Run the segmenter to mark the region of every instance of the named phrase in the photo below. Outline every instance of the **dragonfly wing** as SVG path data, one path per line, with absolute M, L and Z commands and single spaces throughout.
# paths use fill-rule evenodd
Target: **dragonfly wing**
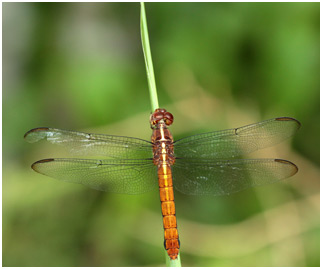
M 298 170 L 297 166 L 289 161 L 278 159 L 247 159 L 225 160 L 207 160 L 177 159 L 172 168 L 175 188 L 182 193 L 192 195 L 227 195 L 250 187 L 268 184 L 287 178 L 295 174 Z
M 29 131 L 24 136 L 27 141 L 31 143 L 44 139 L 51 143 L 63 146 L 69 150 L 71 154 L 75 155 L 92 156 L 108 156 L 114 158 L 132 159 L 147 158 L 152 158 L 152 143 L 148 141 L 130 137 L 119 136 L 100 134 L 95 134 L 64 130 L 44 127 L 45 128 L 36 128 Z
M 126 194 L 139 194 L 149 191 L 158 186 L 158 182 L 156 177 L 157 173 L 157 167 L 153 165 L 153 160 L 103 160 L 81 159 L 46 159 L 35 162 L 31 167 L 37 172 L 53 178 L 69 182 L 82 184 L 91 188 L 103 191 Z
M 174 142 L 174 152 L 176 157 L 181 158 L 201 158 L 205 159 L 222 158 L 229 158 L 239 156 L 279 143 L 294 134 L 300 127 L 300 123 L 296 119 L 283 117 L 284 118 L 276 118 L 238 128 L 219 131 L 200 134 L 187 137 Z

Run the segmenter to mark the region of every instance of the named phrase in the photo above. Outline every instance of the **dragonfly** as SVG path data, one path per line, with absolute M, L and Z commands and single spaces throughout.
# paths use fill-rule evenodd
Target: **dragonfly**
M 174 198 L 174 188 L 178 191 L 188 195 L 225 195 L 233 193 L 252 187 L 276 182 L 292 176 L 297 173 L 298 169 L 294 163 L 281 159 L 244 159 L 243 155 L 277 144 L 294 135 L 301 125 L 296 119 L 288 117 L 275 118 L 238 128 L 203 133 L 190 136 L 174 141 L 171 133 L 168 128 L 174 121 L 173 115 L 165 109 L 158 108 L 150 116 L 150 125 L 152 129 L 151 141 L 131 137 L 88 133 L 44 127 L 32 129 L 25 134 L 25 139 L 31 143 L 46 140 L 53 144 L 63 146 L 73 155 L 84 156 L 96 158 L 50 158 L 37 161 L 31 166 L 34 171 L 53 178 L 69 182 L 78 183 L 102 191 L 125 194 L 140 194 L 159 188 L 164 231 L 164 246 L 171 260 L 177 259 L 180 247 Z

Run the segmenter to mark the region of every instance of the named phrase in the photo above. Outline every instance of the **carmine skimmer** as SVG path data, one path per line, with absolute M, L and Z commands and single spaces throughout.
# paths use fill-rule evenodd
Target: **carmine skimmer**
M 242 155 L 279 143 L 293 135 L 300 127 L 300 123 L 295 119 L 287 117 L 276 118 L 238 128 L 198 134 L 173 141 L 172 135 L 167 127 L 173 123 L 173 115 L 164 109 L 157 109 L 150 117 L 150 124 L 153 131 L 151 141 L 131 137 L 100 134 L 94 134 L 43 127 L 30 130 L 25 135 L 25 139 L 32 143 L 44 139 L 51 143 L 65 147 L 74 155 L 91 156 L 99 156 L 103 158 L 95 159 L 54 158 L 41 160 L 32 164 L 32 169 L 39 173 L 61 180 L 85 185 L 95 189 L 110 192 L 126 194 L 140 194 L 159 187 L 164 229 L 164 243 L 166 251 L 171 259 L 176 259 L 178 255 L 180 246 L 176 219 L 173 187 L 184 194 L 193 195 L 227 195 L 251 187 L 272 183 L 292 176 L 297 173 L 298 169 L 296 165 L 289 161 L 281 159 L 241 159 Z

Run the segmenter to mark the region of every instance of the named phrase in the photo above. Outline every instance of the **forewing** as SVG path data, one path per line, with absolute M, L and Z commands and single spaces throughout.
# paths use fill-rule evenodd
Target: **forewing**
M 157 167 L 153 165 L 153 160 L 102 160 L 80 159 L 46 159 L 35 162 L 31 167 L 37 172 L 56 179 L 74 183 L 82 184 L 91 188 L 107 192 L 127 194 L 137 194 L 144 193 L 158 187 L 157 174 Z
M 75 155 L 92 156 L 108 156 L 114 158 L 132 159 L 147 158 L 152 158 L 152 143 L 148 141 L 130 137 L 119 136 L 100 134 L 95 134 L 64 130 L 44 127 L 45 128 L 36 128 L 29 131 L 25 134 L 25 138 L 28 142 L 33 143 L 38 141 L 44 139 L 53 144 L 61 145 L 69 150 L 71 154 Z
M 268 184 L 287 178 L 297 173 L 298 169 L 296 165 L 289 161 L 278 159 L 247 159 L 225 160 L 216 161 L 212 160 L 197 160 L 177 159 L 172 168 L 174 185 L 177 190 L 185 194 L 192 195 L 225 195 L 240 191 L 250 187 Z
M 187 137 L 174 142 L 174 153 L 177 158 L 197 158 L 210 159 L 231 158 L 255 151 L 281 142 L 294 134 L 300 127 L 300 124 L 296 119 L 284 117 L 282 118 L 276 118 L 238 128 L 219 131 L 200 134 Z

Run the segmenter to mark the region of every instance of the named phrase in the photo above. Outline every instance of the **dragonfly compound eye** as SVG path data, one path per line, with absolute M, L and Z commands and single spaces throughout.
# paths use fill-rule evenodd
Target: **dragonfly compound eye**
M 172 114 L 168 112 L 164 113 L 164 120 L 166 124 L 166 125 L 170 125 L 172 124 L 174 119 Z
M 157 112 L 158 108 L 153 114 L 151 114 L 150 118 L 150 122 L 152 125 L 156 125 L 158 122 L 164 118 L 164 114 L 162 112 L 158 111 Z

